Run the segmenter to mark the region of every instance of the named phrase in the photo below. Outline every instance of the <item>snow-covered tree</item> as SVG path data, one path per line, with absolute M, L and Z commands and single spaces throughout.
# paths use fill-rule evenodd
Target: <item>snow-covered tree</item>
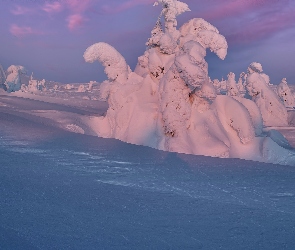
M 93 89 L 94 84 L 96 84 L 96 81 L 90 81 L 87 88 L 88 89 L 86 90 L 91 92 Z
M 287 82 L 286 78 L 283 78 L 281 82 L 277 87 L 277 92 L 280 98 L 283 102 L 285 106 L 286 107 L 291 108 L 293 109 L 295 105 L 294 98 L 294 97 L 287 83 Z
M 289 151 L 281 148 L 269 137 L 262 136 L 263 120 L 267 126 L 275 119 L 279 119 L 284 122 L 285 109 L 281 110 L 282 116 L 278 114 L 280 102 L 276 103 L 270 110 L 261 108 L 261 103 L 267 103 L 273 94 L 261 75 L 262 69 L 260 64 L 251 63 L 247 80 L 247 87 L 257 105 L 253 101 L 240 97 L 234 78 L 234 74 L 229 75 L 228 86 L 235 86 L 235 92 L 233 96 L 216 95 L 216 91 L 208 75 L 208 65 L 205 60 L 206 49 L 210 49 L 221 59 L 225 58 L 228 46 L 226 40 L 213 25 L 200 18 L 193 19 L 186 23 L 178 30 L 176 18 L 179 14 L 189 10 L 188 5 L 176 0 L 159 0 L 155 3 L 162 4 L 163 9 L 147 43 L 147 48 L 143 55 L 138 58 L 138 63 L 133 73 L 121 54 L 111 46 L 105 43 L 98 43 L 91 46 L 84 53 L 85 61 L 90 62 L 97 60 L 104 66 L 108 79 L 100 85 L 100 99 L 106 100 L 109 105 L 106 115 L 96 119 L 98 135 L 105 137 L 113 137 L 124 141 L 170 151 L 224 157 L 237 157 L 248 159 L 277 162 L 288 159 Z M 226 81 L 221 80 L 217 89 L 226 90 Z M 276 151 L 280 152 L 274 158 L 270 152 Z M 164 28 L 161 23 L 161 17 L 164 17 Z M 271 116 L 270 121 L 265 115 Z
M 7 70 L 7 76 L 4 84 L 5 84 L 7 91 L 8 92 L 12 92 L 17 91 L 21 89 L 21 76 L 22 74 L 26 74 L 26 70 L 23 66 L 15 65 L 11 65 Z
M 220 94 L 221 92 L 221 84 L 219 80 L 217 79 L 213 79 L 212 84 L 215 89 L 216 93 L 216 94 Z
M 239 77 L 239 79 L 237 85 L 238 91 L 239 89 L 240 96 L 244 97 L 246 93 L 245 84 L 246 86 L 246 76 L 245 72 L 242 72 Z
M 263 120 L 264 126 L 288 126 L 288 116 L 286 108 L 265 80 L 265 77 L 261 75 L 263 71 L 261 64 L 256 62 L 252 62 L 248 68 L 247 84 L 246 87 L 249 94 L 252 98 L 252 100 L 256 103 L 260 110 Z
M 82 92 L 86 92 L 87 91 L 87 87 L 85 85 L 81 84 L 81 86 L 80 84 L 77 90 L 77 92 L 82 93 Z
M 2 88 L 6 90 L 6 87 L 4 83 L 5 83 L 6 78 L 6 74 L 1 64 L 0 65 L 0 88 Z
M 227 75 L 228 77 L 228 78 L 226 82 L 227 88 L 227 95 L 230 96 L 239 96 L 240 94 L 238 87 L 235 80 L 235 74 L 231 72 Z
M 63 88 L 66 90 L 73 90 L 74 89 L 74 85 L 72 84 L 65 84 L 67 85 Z

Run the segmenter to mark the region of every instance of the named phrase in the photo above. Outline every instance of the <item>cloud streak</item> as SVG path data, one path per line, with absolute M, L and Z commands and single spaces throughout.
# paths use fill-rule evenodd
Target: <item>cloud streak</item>
M 33 10 L 29 8 L 17 5 L 16 5 L 14 9 L 11 10 L 11 13 L 14 15 L 23 15 L 33 12 Z
M 41 33 L 37 31 L 28 26 L 19 26 L 15 24 L 13 24 L 11 25 L 9 30 L 11 34 L 19 38 L 22 38 L 29 35 L 35 34 L 39 34 Z
M 52 3 L 46 3 L 42 8 L 42 10 L 50 14 L 55 13 L 61 12 L 63 10 L 63 6 L 62 3 L 58 2 L 54 2 Z

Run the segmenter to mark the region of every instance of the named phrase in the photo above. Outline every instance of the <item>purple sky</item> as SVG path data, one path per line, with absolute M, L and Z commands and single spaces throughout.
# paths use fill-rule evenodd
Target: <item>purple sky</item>
M 5 69 L 12 64 L 23 65 L 38 78 L 43 78 L 65 83 L 86 82 L 93 80 L 101 81 L 107 79 L 99 63 L 89 64 L 84 62 L 83 54 L 87 47 L 94 43 L 102 41 L 111 44 L 123 55 L 133 70 L 139 57 L 145 50 L 145 44 L 161 10 L 160 6 L 153 7 L 154 0 L 62 0 L 58 1 L 26 0 L 0 0 L 0 63 Z M 203 18 L 211 23 L 219 29 L 220 33 L 226 37 L 229 47 L 227 58 L 223 61 L 208 51 L 206 59 L 209 64 L 209 75 L 213 78 L 225 77 L 231 71 L 237 74 L 246 71 L 247 67 L 251 62 L 256 61 L 261 63 L 265 73 L 271 77 L 271 82 L 277 84 L 283 77 L 287 78 L 288 83 L 295 83 L 295 0 L 182 0 L 187 3 L 192 11 L 182 14 L 178 19 L 179 26 L 191 19 L 197 17 Z

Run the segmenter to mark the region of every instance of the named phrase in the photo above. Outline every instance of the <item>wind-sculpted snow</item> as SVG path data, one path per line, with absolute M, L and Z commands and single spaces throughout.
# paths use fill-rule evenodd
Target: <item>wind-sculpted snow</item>
M 181 2 L 173 0 L 164 0 L 156 2 L 162 4 L 163 9 L 151 33 L 151 37 L 146 44 L 147 48 L 143 55 L 138 58 L 138 63 L 134 72 L 130 71 L 125 59 L 110 45 L 103 43 L 98 43 L 89 47 L 84 54 L 84 58 L 88 62 L 98 61 L 102 63 L 109 80 L 102 83 L 100 89 L 100 97 L 108 102 L 109 107 L 105 116 L 93 119 L 93 128 L 99 136 L 119 139 L 131 143 L 148 146 L 167 151 L 223 157 L 232 157 L 277 163 L 295 165 L 295 153 L 288 148 L 272 139 L 272 135 L 263 133 L 263 126 L 288 126 L 288 118 L 286 108 L 265 80 L 266 76 L 263 72 L 261 64 L 255 62 L 250 65 L 247 74 L 240 74 L 239 84 L 236 84 L 234 73 L 229 73 L 227 81 L 211 81 L 208 74 L 208 65 L 205 59 L 207 49 L 211 49 L 221 60 L 226 57 L 228 45 L 225 39 L 213 25 L 200 18 L 195 18 L 186 23 L 178 31 L 176 17 L 180 14 L 189 10 L 188 6 Z M 252 100 L 244 99 L 245 92 L 245 85 Z M 217 95 L 226 90 L 227 96 Z M 164 28 L 161 23 L 161 16 L 164 20 Z

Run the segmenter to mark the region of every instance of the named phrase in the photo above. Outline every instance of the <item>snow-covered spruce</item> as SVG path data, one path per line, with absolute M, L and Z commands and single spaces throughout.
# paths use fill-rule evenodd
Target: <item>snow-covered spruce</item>
M 227 95 L 232 96 L 239 96 L 240 94 L 238 87 L 235 80 L 235 74 L 231 72 L 228 75 L 228 80 L 226 81 L 227 87 Z
M 237 87 L 239 91 L 239 95 L 242 97 L 244 97 L 246 93 L 245 84 L 246 86 L 246 80 L 245 80 L 247 76 L 245 73 L 246 72 L 242 72 L 239 77 L 238 84 L 237 82 Z
M 161 18 L 157 22 L 147 43 L 147 50 L 138 59 L 138 63 L 134 72 L 130 71 L 129 67 L 122 55 L 111 46 L 104 43 L 98 43 L 89 47 L 84 54 L 85 61 L 90 62 L 97 60 L 103 64 L 108 80 L 102 83 L 100 89 L 100 98 L 108 101 L 109 107 L 105 116 L 96 118 L 96 131 L 99 136 L 116 138 L 131 143 L 145 145 L 164 150 L 193 154 L 223 157 L 233 157 L 261 161 L 295 165 L 294 153 L 285 148 L 279 139 L 278 132 L 264 135 L 262 131 L 263 125 L 286 125 L 285 108 L 278 98 L 269 87 L 262 72 L 262 66 L 257 63 L 252 63 L 249 68 L 246 85 L 254 101 L 243 98 L 239 93 L 244 88 L 246 74 L 241 75 L 239 83 L 241 90 L 237 89 L 233 74 L 229 74 L 229 81 L 211 81 L 208 75 L 208 66 L 205 59 L 207 47 L 223 60 L 227 53 L 227 42 L 215 27 L 204 20 L 199 18 L 192 19 L 177 30 L 176 16 L 188 10 L 187 5 L 177 0 L 158 0 L 163 7 L 161 14 L 164 18 L 164 27 L 161 26 Z M 235 86 L 235 94 L 229 91 L 229 95 L 217 95 L 216 91 L 226 90 L 226 86 Z M 280 124 L 273 122 L 280 119 Z
M 246 83 L 247 83 L 246 87 L 249 94 L 258 107 L 262 116 L 264 126 L 288 126 L 288 116 L 287 111 L 284 105 L 265 80 L 265 78 L 262 74 L 262 67 L 260 63 L 255 62 L 250 64 L 248 68 L 248 73 Z
M 287 83 L 287 82 L 286 78 L 283 78 L 281 82 L 277 87 L 277 91 L 278 95 L 283 102 L 285 106 L 286 107 L 292 109 L 294 108 L 295 104 L 294 97 Z
M 13 92 L 17 91 L 21 89 L 21 76 L 22 74 L 26 74 L 26 70 L 23 66 L 15 65 L 11 65 L 7 70 L 7 76 L 4 84 L 7 91 L 8 92 Z

